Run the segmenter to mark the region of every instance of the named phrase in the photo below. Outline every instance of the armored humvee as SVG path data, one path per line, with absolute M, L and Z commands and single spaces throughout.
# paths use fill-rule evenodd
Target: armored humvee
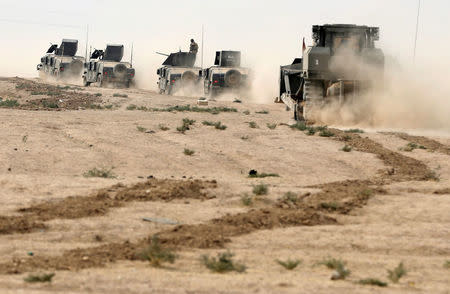
M 84 71 L 82 76 L 84 85 L 87 86 L 94 83 L 101 87 L 109 85 L 130 87 L 134 80 L 135 74 L 135 70 L 130 62 L 122 62 L 124 51 L 124 45 L 107 45 L 105 50 L 96 50 L 91 54 L 89 62 L 85 63 Z
M 79 77 L 83 69 L 83 65 L 85 60 L 85 57 L 75 56 L 78 48 L 78 40 L 64 39 L 59 47 L 55 44 L 51 45 L 49 49 L 47 50 L 46 55 L 41 58 L 41 62 L 37 66 L 37 70 L 42 74 L 48 76 L 52 76 L 58 78 L 68 78 Z
M 199 80 L 198 72 L 202 69 L 194 66 L 196 57 L 196 54 L 185 52 L 177 52 L 169 55 L 161 54 L 167 56 L 167 58 L 162 65 L 164 66 L 156 70 L 159 77 L 158 86 L 160 94 L 164 93 L 170 95 L 181 89 L 195 90 L 193 89 L 198 86 Z
M 384 55 L 381 49 L 375 48 L 375 41 L 379 41 L 379 27 L 373 27 L 341 24 L 331 25 L 327 24 L 322 26 L 316 25 L 312 27 L 314 45 L 304 49 L 302 58 L 296 58 L 292 64 L 280 67 L 279 92 L 278 102 L 284 102 L 289 108 L 294 110 L 294 119 L 299 120 L 308 120 L 313 119 L 315 111 L 319 111 L 324 104 L 333 100 L 343 104 L 347 94 L 352 94 L 354 98 L 361 92 L 371 87 L 382 74 L 384 67 Z
M 200 74 L 204 79 L 204 93 L 213 97 L 221 93 L 227 92 L 238 93 L 243 93 L 248 90 L 250 85 L 248 75 L 249 77 L 249 69 L 247 68 L 240 67 L 241 61 L 241 52 L 237 51 L 217 51 L 215 59 L 214 66 L 202 70 Z

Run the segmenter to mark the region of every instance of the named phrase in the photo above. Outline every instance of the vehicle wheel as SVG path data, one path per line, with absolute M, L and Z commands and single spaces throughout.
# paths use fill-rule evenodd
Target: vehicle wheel
M 172 86 L 168 86 L 165 91 L 165 94 L 170 95 L 172 95 Z
M 305 121 L 304 114 L 304 109 L 305 109 L 301 104 L 297 103 L 294 106 L 294 119 L 297 121 Z
M 86 77 L 83 77 L 83 86 L 88 87 L 90 86 L 90 82 L 87 81 Z
M 237 70 L 232 69 L 232 70 L 227 71 L 224 78 L 225 84 L 226 85 L 229 87 L 238 87 L 241 83 L 242 76 L 240 72 Z
M 218 96 L 218 90 L 212 89 L 210 91 L 210 98 L 213 99 Z

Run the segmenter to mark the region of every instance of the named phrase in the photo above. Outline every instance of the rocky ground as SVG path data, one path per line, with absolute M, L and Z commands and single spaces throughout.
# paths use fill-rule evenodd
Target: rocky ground
M 443 132 L 430 136 L 402 130 L 354 130 L 332 127 L 291 127 L 290 114 L 282 104 L 255 104 L 250 102 L 212 101 L 206 106 L 197 106 L 197 98 L 163 96 L 147 90 L 86 88 L 17 78 L 0 78 L 0 196 L 0 288 L 2 293 L 250 293 L 450 293 L 450 134 Z M 233 262 L 246 266 L 245 272 L 216 273 L 205 266 L 202 256 L 214 256 L 226 252 L 234 253 Z M 139 253 L 153 244 L 156 233 L 160 247 L 176 254 L 175 263 L 163 263 L 159 268 L 141 258 Z M 396 284 L 388 276 L 388 270 L 394 270 L 401 262 L 406 272 Z M 23 279 L 54 273 L 51 283 L 29 283 Z M 321 264 L 333 258 L 343 261 L 337 271 Z M 301 261 L 293 270 L 287 270 L 276 261 Z M 364 279 L 388 283 L 386 287 L 360 284 Z M 251 170 L 257 171 L 256 176 L 248 177 Z

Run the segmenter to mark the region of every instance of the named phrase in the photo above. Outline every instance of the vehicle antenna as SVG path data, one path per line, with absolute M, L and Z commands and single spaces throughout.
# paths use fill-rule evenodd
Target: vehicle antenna
M 201 68 L 203 68 L 204 52 L 204 25 L 202 25 L 202 34 L 201 47 L 202 45 L 201 50 Z
M 131 67 L 133 67 L 133 51 L 134 47 L 133 49 L 134 45 L 132 41 L 131 50 L 131 55 L 130 59 Z
M 87 58 L 88 48 L 89 32 L 89 26 L 87 23 L 86 32 L 86 39 L 85 54 L 85 60 L 87 60 L 88 56 Z
M 413 62 L 415 63 L 416 58 L 416 54 L 417 42 L 419 26 L 420 14 L 421 0 L 419 0 L 418 3 L 418 8 L 416 24 L 415 40 L 414 47 Z

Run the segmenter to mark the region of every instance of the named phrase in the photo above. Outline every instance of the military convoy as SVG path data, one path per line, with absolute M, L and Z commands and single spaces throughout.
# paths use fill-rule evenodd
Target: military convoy
M 241 67 L 241 52 L 237 51 L 217 51 L 215 59 L 214 66 L 204 69 L 200 72 L 200 76 L 203 78 L 204 84 L 204 93 L 212 98 L 222 93 L 236 93 L 243 94 L 250 88 L 249 77 L 249 69 Z
M 76 53 L 78 49 L 78 41 L 69 39 L 63 39 L 61 45 L 52 44 L 48 50 L 47 49 L 46 55 L 41 58 L 41 62 L 37 65 L 37 69 L 41 75 L 45 76 L 54 77 L 58 79 L 79 77 L 82 72 L 85 59 L 84 57 L 76 56 Z
M 280 67 L 279 92 L 278 102 L 284 102 L 289 108 L 294 110 L 294 119 L 299 120 L 313 120 L 315 111 L 319 111 L 324 104 L 334 101 L 344 102 L 347 94 L 355 95 L 371 87 L 376 81 L 384 66 L 384 55 L 381 49 L 375 48 L 375 41 L 379 41 L 379 28 L 374 27 L 338 24 L 336 25 L 316 25 L 312 28 L 314 45 L 308 48 L 304 48 L 302 58 L 296 58 L 292 64 Z
M 295 120 L 312 120 L 316 112 L 329 102 L 343 103 L 351 93 L 352 98 L 375 85 L 384 67 L 384 55 L 381 49 L 375 47 L 375 41 L 379 41 L 379 28 L 344 24 L 312 26 L 313 46 L 306 48 L 305 43 L 301 59 L 296 57 L 291 65 L 280 66 L 279 95 L 277 102 L 284 103 L 293 111 Z M 250 88 L 250 70 L 241 66 L 241 51 L 217 51 L 214 65 L 208 68 L 195 67 L 196 53 L 182 51 L 166 55 L 166 59 L 157 71 L 159 93 L 171 95 L 181 89 L 203 88 L 204 93 L 212 98 L 222 93 L 245 94 Z M 40 72 L 60 78 L 68 76 L 72 77 L 81 76 L 85 87 L 94 83 L 100 86 L 110 85 L 130 87 L 134 80 L 135 72 L 131 62 L 122 62 L 124 51 L 124 45 L 107 45 L 106 50 L 95 50 L 87 62 L 83 57 L 75 56 L 79 41 L 64 39 L 60 46 L 52 45 L 37 67 Z
M 89 62 L 86 62 L 82 77 L 84 86 L 88 86 L 94 83 L 101 87 L 111 85 L 118 87 L 123 86 L 127 88 L 133 83 L 135 75 L 135 70 L 130 62 L 122 62 L 124 51 L 124 45 L 107 45 L 106 50 L 96 50 L 91 54 Z
M 159 94 L 163 94 L 171 95 L 181 89 L 195 91 L 195 89 L 199 83 L 199 71 L 202 69 L 198 67 L 194 67 L 196 56 L 196 54 L 187 52 L 180 52 L 173 53 L 168 55 L 160 53 L 159 54 L 167 56 L 166 60 L 163 63 L 161 68 L 157 69 Z

